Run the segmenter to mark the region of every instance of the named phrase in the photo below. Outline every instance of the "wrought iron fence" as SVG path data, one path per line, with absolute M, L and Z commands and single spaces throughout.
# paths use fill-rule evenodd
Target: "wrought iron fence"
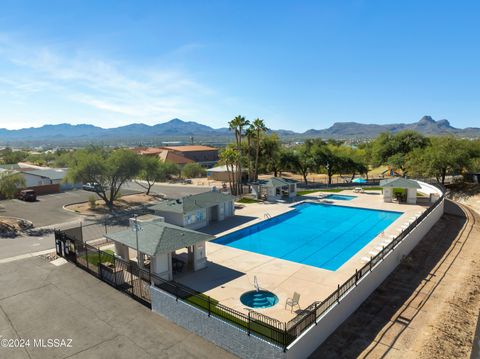
M 176 298 L 205 312 L 209 316 L 214 316 L 240 328 L 248 335 L 253 334 L 270 342 L 280 346 L 284 349 L 337 304 L 364 277 L 381 261 L 422 221 L 444 200 L 443 190 L 441 197 L 387 245 L 367 263 L 358 270 L 323 301 L 315 301 L 299 313 L 295 318 L 285 323 L 251 310 L 247 314 L 239 312 L 220 303 L 214 299 L 177 282 L 165 280 L 147 270 L 139 268 L 136 262 L 128 262 L 96 247 L 84 242 L 81 234 L 77 229 L 55 231 L 55 239 L 62 242 L 63 250 L 59 250 L 57 242 L 57 253 L 105 282 L 126 293 L 147 306 L 151 307 L 150 284 L 172 295 Z

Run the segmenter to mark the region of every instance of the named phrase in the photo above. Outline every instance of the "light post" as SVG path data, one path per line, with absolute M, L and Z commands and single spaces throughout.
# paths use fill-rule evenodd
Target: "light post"
M 140 268 L 140 253 L 139 249 L 138 232 L 143 229 L 142 228 L 138 223 L 137 217 L 139 216 L 136 214 L 134 214 L 134 224 L 132 228 L 132 229 L 135 233 L 136 237 L 136 243 L 137 259 L 137 263 L 139 266 Z M 143 268 L 143 264 L 142 262 L 142 266 Z

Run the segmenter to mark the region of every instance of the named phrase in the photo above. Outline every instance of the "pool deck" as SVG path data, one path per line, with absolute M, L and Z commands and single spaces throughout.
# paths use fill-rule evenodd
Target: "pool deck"
M 343 190 L 341 195 L 353 195 L 358 197 L 350 201 L 326 199 L 330 203 L 345 206 L 405 212 L 381 234 L 375 238 L 336 271 L 331 271 L 209 242 L 206 247 L 209 264 L 207 268 L 199 271 L 175 275 L 175 280 L 210 296 L 225 305 L 242 312 L 247 313 L 250 309 L 242 304 L 239 299 L 241 294 L 254 288 L 254 276 L 256 276 L 260 287 L 273 292 L 279 297 L 279 303 L 271 308 L 255 310 L 259 312 L 281 321 L 288 321 L 294 317 L 300 308 L 285 309 L 286 298 L 292 297 L 294 291 L 300 293 L 300 307 L 304 308 L 317 300 L 323 300 L 348 278 L 367 262 L 369 258 L 379 252 L 389 239 L 396 235 L 429 206 L 392 203 L 384 203 L 380 191 L 369 191 L 359 194 L 349 190 Z M 245 207 L 236 211 L 235 217 L 205 228 L 201 231 L 220 236 L 265 220 L 267 212 L 271 218 L 290 211 L 293 203 L 260 203 L 244 205 Z M 296 203 L 307 201 L 319 202 L 319 193 L 301 197 Z

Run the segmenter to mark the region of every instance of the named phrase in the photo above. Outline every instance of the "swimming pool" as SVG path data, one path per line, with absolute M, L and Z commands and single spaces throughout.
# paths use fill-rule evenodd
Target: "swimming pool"
M 334 194 L 330 194 L 324 197 L 325 198 L 335 200 L 340 200 L 349 201 L 357 197 L 358 196 L 346 195 Z
M 216 239 L 212 242 L 265 255 L 330 270 L 336 270 L 340 267 L 388 226 L 401 216 L 402 212 L 384 211 L 325 204 L 309 203 L 305 203 L 295 206 L 295 210 L 240 230 Z

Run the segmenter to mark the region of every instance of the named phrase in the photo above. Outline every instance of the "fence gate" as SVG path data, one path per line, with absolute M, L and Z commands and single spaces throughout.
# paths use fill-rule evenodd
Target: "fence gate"
M 69 261 L 76 263 L 76 254 L 75 239 L 70 238 L 60 231 L 55 231 L 55 235 L 56 251 L 57 255 L 63 257 Z

